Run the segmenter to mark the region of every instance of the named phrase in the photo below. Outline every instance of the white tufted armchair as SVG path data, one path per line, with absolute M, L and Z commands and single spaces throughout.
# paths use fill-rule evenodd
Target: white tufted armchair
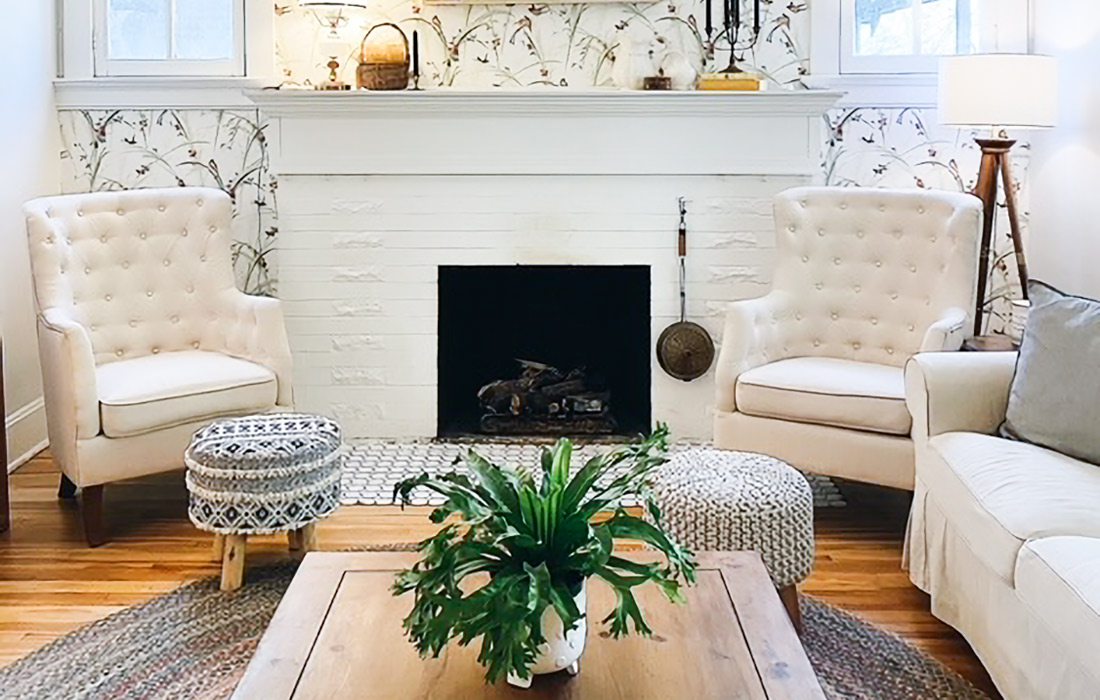
M 184 467 L 182 456 L 193 432 L 215 418 L 291 406 L 291 358 L 279 301 L 248 296 L 235 288 L 230 249 L 231 205 L 228 195 L 213 189 L 179 188 L 63 196 L 34 200 L 25 207 L 35 294 L 49 436 L 52 453 L 63 473 L 59 496 L 70 497 L 81 487 L 86 538 L 93 547 L 105 540 L 102 520 L 103 484 Z
M 903 367 L 908 357 L 916 352 L 957 350 L 966 336 L 969 310 L 974 307 L 981 204 L 971 195 L 913 190 L 799 188 L 780 194 L 774 205 L 778 258 L 772 292 L 762 298 L 734 303 L 729 310 L 717 366 L 715 441 L 718 447 L 769 454 L 812 472 L 903 489 L 913 489 L 914 459 L 910 417 L 905 402 Z

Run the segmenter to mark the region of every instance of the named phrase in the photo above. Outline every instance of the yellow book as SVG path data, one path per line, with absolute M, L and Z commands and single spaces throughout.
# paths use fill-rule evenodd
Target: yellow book
M 708 73 L 700 75 L 697 85 L 697 90 L 712 91 L 760 91 L 766 89 L 766 84 L 761 78 L 749 73 Z

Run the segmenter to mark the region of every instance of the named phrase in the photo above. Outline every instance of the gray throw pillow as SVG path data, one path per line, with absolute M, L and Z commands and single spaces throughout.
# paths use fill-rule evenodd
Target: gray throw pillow
M 1043 283 L 1031 282 L 1028 287 L 1031 306 L 1021 345 L 1016 374 L 1013 381 L 1005 420 L 1000 431 L 1002 436 L 1039 445 L 1088 462 L 1100 464 L 1100 301 L 1067 295 Z

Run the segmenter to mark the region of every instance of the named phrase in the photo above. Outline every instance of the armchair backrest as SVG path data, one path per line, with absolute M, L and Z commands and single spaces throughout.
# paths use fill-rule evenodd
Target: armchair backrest
M 232 210 L 229 197 L 223 191 L 201 188 L 169 188 L 83 194 L 36 199 L 25 206 L 35 297 L 39 315 L 54 308 L 86 329 L 97 364 L 167 351 L 199 349 L 215 324 L 219 298 L 235 286 L 230 249 Z
M 919 350 L 926 330 L 953 307 L 972 314 L 976 292 L 978 246 L 981 223 L 981 202 L 971 195 L 920 190 L 893 190 L 862 188 L 796 188 L 780 194 L 774 203 L 778 259 L 773 288 L 789 301 L 791 331 L 789 356 L 824 356 L 898 366 Z

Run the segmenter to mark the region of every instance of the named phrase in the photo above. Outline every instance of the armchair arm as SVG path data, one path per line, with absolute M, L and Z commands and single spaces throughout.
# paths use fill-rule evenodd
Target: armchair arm
M 266 366 L 276 374 L 278 385 L 277 405 L 286 408 L 293 406 L 292 369 L 292 359 L 281 304 L 278 299 L 248 295 L 234 289 L 226 292 L 223 298 L 223 314 L 230 322 L 228 331 L 222 340 L 224 351 L 228 354 Z
M 58 308 L 50 308 L 40 313 L 38 318 L 40 355 L 49 434 L 52 450 L 62 467 L 76 483 L 80 484 L 79 475 L 72 471 L 76 469 L 76 440 L 93 438 L 100 433 L 99 408 L 95 361 L 90 340 L 85 328 Z
M 1017 354 L 1012 352 L 942 352 L 918 354 L 910 359 L 905 368 L 905 385 L 907 406 L 913 418 L 912 436 L 919 446 L 930 437 L 949 432 L 973 432 L 993 434 L 1004 419 L 1010 388 L 1015 372 Z
M 718 410 L 730 412 L 736 410 L 735 390 L 738 376 L 747 370 L 782 358 L 785 334 L 783 319 L 788 305 L 786 296 L 776 291 L 763 297 L 731 303 L 728 310 L 716 368 L 716 406 Z
M 965 310 L 955 307 L 946 310 L 943 316 L 926 330 L 919 352 L 955 351 L 959 350 L 965 337 L 965 330 L 967 326 L 968 315 Z

